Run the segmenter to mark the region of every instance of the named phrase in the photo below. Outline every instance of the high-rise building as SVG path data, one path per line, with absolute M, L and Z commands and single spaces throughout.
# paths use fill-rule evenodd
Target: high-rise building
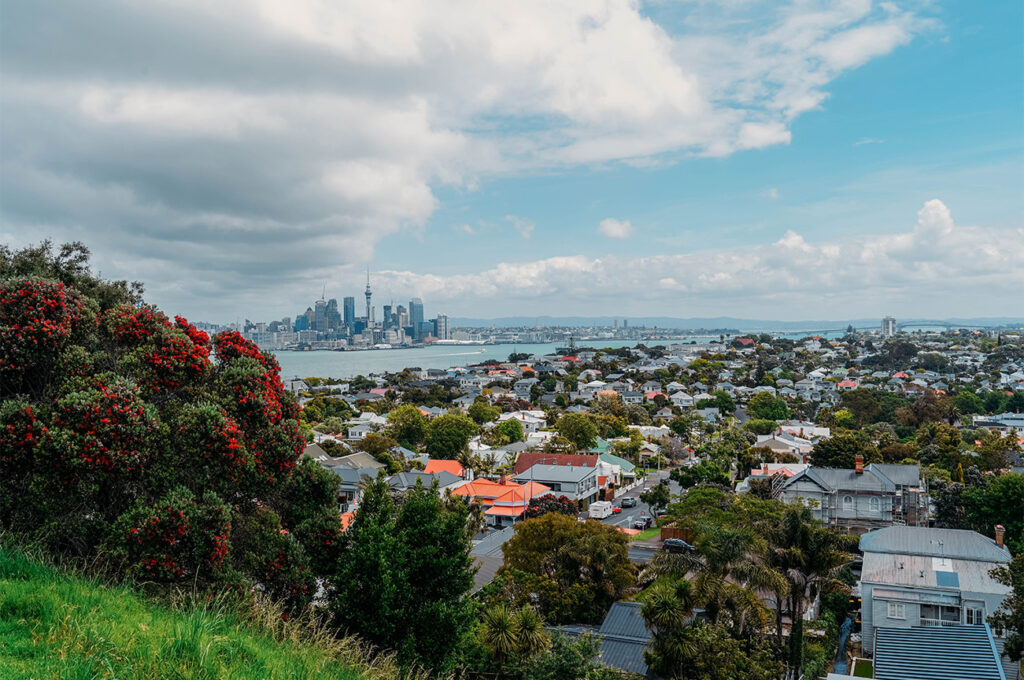
M 356 316 L 355 311 L 355 297 L 345 297 L 343 300 L 343 320 L 349 331 L 351 333 L 354 326 Z
M 404 306 L 400 305 L 396 307 L 396 326 L 399 328 L 404 328 L 410 325 L 410 321 L 408 311 Z
M 326 312 L 326 325 L 329 330 L 336 331 L 341 328 L 342 322 L 337 300 L 333 298 L 328 300 Z
M 437 339 L 442 340 L 446 340 L 450 339 L 450 335 L 449 320 L 446 314 L 438 314 L 434 321 L 434 334 Z
M 322 298 L 315 302 L 315 307 L 313 329 L 321 333 L 326 332 L 327 328 L 326 316 L 327 302 Z
M 382 325 L 385 330 L 392 328 L 393 323 L 392 314 L 392 305 L 384 305 L 382 315 Z
M 882 319 L 881 326 L 881 333 L 884 338 L 889 338 L 895 336 L 896 332 L 896 319 L 890 316 L 887 316 Z
M 409 325 L 412 327 L 415 339 L 420 339 L 420 328 L 424 321 L 424 306 L 421 298 L 412 298 L 409 304 Z

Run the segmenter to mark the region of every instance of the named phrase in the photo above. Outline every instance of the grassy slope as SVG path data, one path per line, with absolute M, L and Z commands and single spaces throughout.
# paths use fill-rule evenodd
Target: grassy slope
M 126 588 L 106 586 L 66 574 L 40 564 L 15 551 L 0 547 L 0 679 L 55 678 L 199 679 L 322 678 L 326 680 L 353 680 L 391 675 L 353 662 L 338 661 L 338 649 L 291 640 L 279 641 L 242 624 L 233 614 L 200 610 L 177 611 L 151 603 Z

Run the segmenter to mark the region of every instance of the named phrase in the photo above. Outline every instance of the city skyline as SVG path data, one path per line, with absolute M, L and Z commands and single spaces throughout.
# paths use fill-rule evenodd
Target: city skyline
M 449 6 L 429 14 L 403 9 L 401 23 L 376 6 L 357 17 L 333 3 L 123 5 L 112 0 L 86 9 L 75 3 L 29 3 L 4 8 L 0 45 L 2 87 L 0 238 L 11 245 L 81 239 L 106 277 L 146 281 L 150 300 L 172 312 L 203 319 L 292 316 L 291 301 L 324 285 L 358 292 L 369 264 L 377 299 L 423 297 L 453 317 L 563 314 L 577 315 L 778 318 L 1000 316 L 1023 312 L 1014 290 L 1024 289 L 1024 82 L 1019 69 L 1024 11 L 1019 3 L 644 3 L 520 3 L 513 7 Z

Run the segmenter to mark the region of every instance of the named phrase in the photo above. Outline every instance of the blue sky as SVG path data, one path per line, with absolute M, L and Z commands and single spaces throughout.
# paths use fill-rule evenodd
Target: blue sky
M 325 283 L 333 296 L 358 294 L 367 264 L 379 298 L 423 296 L 429 311 L 465 316 L 602 314 L 844 319 L 892 313 L 901 316 L 1024 315 L 1024 34 L 1024 9 L 1019 2 L 629 2 L 438 3 L 425 13 L 412 3 L 353 10 L 321 0 L 255 4 L 240 0 L 139 5 L 106 0 L 87 13 L 72 2 L 4 8 L 1 31 L 0 232 L 5 242 L 81 239 L 90 245 L 105 275 L 145 280 L 152 300 L 170 311 L 204 319 L 276 318 L 304 308 Z

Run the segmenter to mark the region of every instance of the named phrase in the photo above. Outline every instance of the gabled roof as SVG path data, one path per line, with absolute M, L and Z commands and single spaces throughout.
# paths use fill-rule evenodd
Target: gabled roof
M 535 465 L 539 464 L 565 466 L 580 466 L 592 468 L 596 466 L 598 459 L 597 454 L 558 454 L 523 451 L 517 458 L 513 473 L 518 475 Z
M 893 526 L 865 533 L 860 540 L 861 552 L 883 553 L 952 558 L 976 561 L 999 562 L 1008 562 L 1010 558 L 1008 549 L 997 545 L 995 540 L 971 530 L 950 529 L 930 527 Z
M 429 474 L 444 471 L 459 477 L 463 477 L 464 469 L 463 465 L 456 460 L 432 459 L 424 467 L 424 472 Z
M 533 480 L 560 482 L 578 482 L 595 473 L 595 467 L 585 466 L 554 465 L 546 464 L 537 464 L 516 475 L 516 479 L 520 481 Z
M 960 680 L 1006 680 L 989 624 L 934 627 L 890 628 L 876 628 L 874 659 L 874 677 L 878 680 L 947 680 L 953 678 Z

